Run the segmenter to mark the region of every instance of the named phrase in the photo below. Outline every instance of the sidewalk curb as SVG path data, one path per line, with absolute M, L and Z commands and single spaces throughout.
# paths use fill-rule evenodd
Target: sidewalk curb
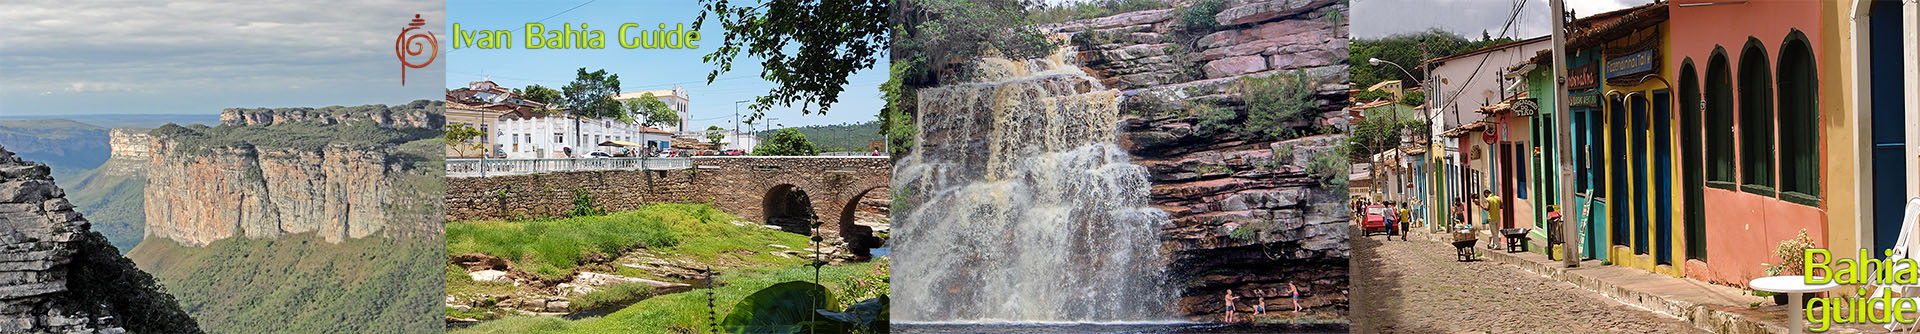
M 1652 293 L 1621 287 L 1612 283 L 1580 273 L 1578 268 L 1570 272 L 1558 262 L 1544 263 L 1527 260 L 1501 250 L 1490 250 L 1476 244 L 1482 259 L 1509 265 L 1550 279 L 1569 283 L 1586 290 L 1598 293 L 1618 302 L 1681 319 L 1691 324 L 1696 328 L 1719 334 L 1787 334 L 1787 328 L 1783 325 L 1755 319 L 1747 315 L 1716 309 L 1712 307 L 1674 299 Z M 1450 234 L 1421 232 L 1415 231 L 1409 239 L 1443 243 L 1451 243 Z

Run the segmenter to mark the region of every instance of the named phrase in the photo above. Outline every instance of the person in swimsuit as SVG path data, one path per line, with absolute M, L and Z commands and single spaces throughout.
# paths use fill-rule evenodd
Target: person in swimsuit
M 1226 307 L 1225 320 L 1227 322 L 1237 322 L 1234 312 L 1234 300 L 1239 297 L 1234 296 L 1233 291 L 1229 289 L 1224 297 Z
M 1299 303 L 1299 291 L 1293 283 L 1289 282 L 1290 292 L 1291 297 L 1294 307 L 1294 312 L 1297 313 L 1302 310 L 1301 306 Z

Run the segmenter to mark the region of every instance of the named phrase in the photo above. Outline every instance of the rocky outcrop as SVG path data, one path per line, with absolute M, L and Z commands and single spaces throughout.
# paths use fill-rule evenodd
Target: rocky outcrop
M 1124 90 L 1120 145 L 1151 173 L 1151 204 L 1166 213 L 1170 222 L 1161 227 L 1162 250 L 1172 253 L 1171 278 L 1182 291 L 1174 304 L 1181 315 L 1197 320 L 1217 320 L 1224 311 L 1223 295 L 1230 289 L 1240 296 L 1286 298 L 1291 288 L 1298 288 L 1308 318 L 1345 318 L 1348 250 L 1344 201 L 1324 182 L 1327 172 L 1308 169 L 1316 159 L 1345 159 L 1334 155 L 1345 135 L 1322 134 L 1344 122 L 1340 104 L 1346 100 L 1346 43 L 1345 1 L 1322 0 L 1273 0 L 1269 1 L 1229 1 L 1214 18 L 1220 29 L 1199 33 L 1182 30 L 1178 10 L 1142 11 L 1051 26 L 1054 31 L 1073 33 L 1081 64 L 1108 86 Z M 1242 78 L 1288 74 L 1287 80 L 1314 80 L 1304 98 L 1312 100 L 1300 116 L 1281 125 L 1291 134 L 1279 137 L 1203 129 L 1201 110 L 1222 109 L 1248 116 Z
M 443 214 L 438 194 L 421 193 L 420 182 L 439 182 L 439 164 L 390 143 L 348 145 L 337 141 L 317 147 L 256 144 L 254 140 L 269 141 L 273 138 L 239 138 L 234 128 L 305 122 L 330 127 L 353 121 L 372 121 L 383 127 L 419 128 L 442 121 L 440 101 L 427 105 L 421 101 L 402 109 L 383 106 L 273 109 L 229 109 L 223 113 L 221 128 L 199 130 L 169 126 L 153 131 L 145 204 L 147 236 L 171 239 L 193 247 L 237 235 L 257 239 L 312 232 L 332 243 L 384 233 L 409 233 L 433 230 Z M 306 141 L 326 142 L 336 138 L 302 138 Z
M 390 107 L 383 105 L 347 106 L 333 106 L 321 108 L 231 108 L 223 110 L 220 116 L 220 125 L 225 126 L 268 126 L 276 124 L 303 123 L 330 125 L 367 121 L 386 128 L 406 127 L 421 128 L 433 128 L 444 124 L 444 113 L 429 110 L 415 106 L 402 106 Z
M 127 300 L 129 296 L 150 297 L 155 291 L 108 291 L 128 277 L 124 271 L 132 267 L 98 235 L 89 232 L 90 225 L 65 198 L 64 192 L 52 182 L 47 165 L 22 161 L 4 148 L 0 148 L 0 333 L 125 333 L 119 312 L 135 305 Z M 139 304 L 141 315 L 163 313 L 167 307 L 174 314 L 182 314 L 168 297 L 163 304 Z M 172 319 L 182 327 L 168 327 L 172 331 L 198 332 L 191 324 L 191 319 Z M 150 285 L 152 280 L 139 272 L 138 277 Z M 88 285 L 103 282 L 108 286 Z M 137 315 L 131 319 L 147 320 Z
M 134 160 L 145 160 L 151 158 L 151 137 L 148 133 L 152 129 L 144 128 L 113 128 L 109 134 L 110 159 L 115 158 Z

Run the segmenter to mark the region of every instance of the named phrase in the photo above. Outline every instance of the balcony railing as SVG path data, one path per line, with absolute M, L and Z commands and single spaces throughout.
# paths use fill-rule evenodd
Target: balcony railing
M 692 168 L 690 158 L 680 157 L 678 158 L 583 158 L 561 159 L 447 159 L 446 166 L 447 177 L 478 177 L 535 174 L 540 173 L 585 171 L 646 170 L 675 170 Z

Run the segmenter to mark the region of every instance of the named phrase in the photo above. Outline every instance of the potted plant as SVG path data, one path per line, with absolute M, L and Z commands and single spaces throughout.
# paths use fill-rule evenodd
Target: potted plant
M 1764 263 L 1766 276 L 1776 276 L 1784 274 L 1803 274 L 1803 257 L 1806 250 L 1815 247 L 1811 238 L 1805 229 L 1801 229 L 1796 237 L 1781 241 L 1776 247 L 1774 254 L 1778 260 L 1776 264 L 1770 264 Z M 1761 291 L 1756 291 L 1755 296 L 1771 296 L 1776 305 L 1787 305 L 1787 294 L 1776 293 Z M 1803 299 L 1812 299 L 1814 294 L 1803 294 Z

